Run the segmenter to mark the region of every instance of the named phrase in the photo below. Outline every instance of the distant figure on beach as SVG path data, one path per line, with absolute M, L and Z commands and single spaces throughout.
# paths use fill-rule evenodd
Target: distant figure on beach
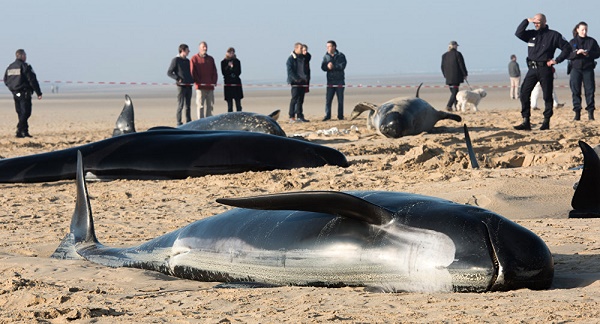
M 326 72 L 327 84 L 326 92 L 325 115 L 323 121 L 331 120 L 331 108 L 334 95 L 337 96 L 338 107 L 337 114 L 338 120 L 344 120 L 344 108 L 345 70 L 347 63 L 345 55 L 337 50 L 337 45 L 335 41 L 329 40 L 326 45 L 326 51 L 321 65 L 321 69 Z
M 221 70 L 224 80 L 224 99 L 227 103 L 228 107 L 228 112 L 233 112 L 233 103 L 235 100 L 236 111 L 242 111 L 241 100 L 243 96 L 242 82 L 240 76 L 242 72 L 241 69 L 241 62 L 237 59 L 234 47 L 228 48 L 224 58 L 221 62 Z
M 291 86 L 291 99 L 289 107 L 289 113 L 290 123 L 299 122 L 310 122 L 304 118 L 303 109 L 303 104 L 306 91 L 305 89 L 308 84 L 308 77 L 305 70 L 305 59 L 302 53 L 302 43 L 296 42 L 294 48 L 286 63 L 287 73 L 287 81 Z
M 190 51 L 188 45 L 182 43 L 179 47 L 179 55 L 173 58 L 167 72 L 167 75 L 176 81 L 178 90 L 177 97 L 178 104 L 176 112 L 176 118 L 177 126 L 182 125 L 182 112 L 185 105 L 185 121 L 186 123 L 191 121 L 191 109 L 192 87 L 194 80 L 191 74 L 190 65 L 190 61 L 187 57 Z
M 28 120 L 32 112 L 32 95 L 34 91 L 37 95 L 38 100 L 42 100 L 42 93 L 36 75 L 31 66 L 26 61 L 26 52 L 22 49 L 18 49 L 15 54 L 17 59 L 7 67 L 3 79 L 4 83 L 12 93 L 15 105 L 16 112 L 18 116 L 18 121 L 16 133 L 16 138 L 32 137 L 29 133 L 29 129 Z
M 191 72 L 196 88 L 196 97 L 197 113 L 198 119 L 211 116 L 213 115 L 214 97 L 214 87 L 218 80 L 218 72 L 213 57 L 207 54 L 207 43 L 203 40 L 199 45 L 199 52 L 191 58 Z
M 569 42 L 572 47 L 572 51 L 568 58 L 569 59 L 568 74 L 570 74 L 570 88 L 572 93 L 573 111 L 575 112 L 574 121 L 580 120 L 582 98 L 581 97 L 582 83 L 585 91 L 586 109 L 589 120 L 594 120 L 595 100 L 595 75 L 596 59 L 600 57 L 600 49 L 597 41 L 593 38 L 588 36 L 588 24 L 582 21 L 577 24 L 573 31 L 573 38 Z
M 457 50 L 458 44 L 456 41 L 450 41 L 447 52 L 442 55 L 441 68 L 444 77 L 451 93 L 445 109 L 451 112 L 456 105 L 456 94 L 458 93 L 460 84 L 466 80 L 467 80 L 468 72 L 462 54 Z
M 567 58 L 571 51 L 569 44 L 560 33 L 549 29 L 545 15 L 538 13 L 534 17 L 524 19 L 519 25 L 515 33 L 516 37 L 527 43 L 528 49 L 527 64 L 529 68 L 522 85 L 520 94 L 522 123 L 513 127 L 518 130 L 531 130 L 530 116 L 531 112 L 531 95 L 535 85 L 539 82 L 542 89 L 545 106 L 543 114 L 544 120 L 539 130 L 548 130 L 550 127 L 550 119 L 553 114 L 553 104 L 552 95 L 554 86 L 553 65 L 557 64 L 563 61 Z M 553 58 L 556 49 L 561 49 L 561 54 L 555 59 Z M 526 29 L 529 23 L 533 23 L 536 29 Z
M 512 100 L 519 98 L 518 92 L 519 94 L 519 89 L 521 73 L 519 65 L 517 61 L 517 58 L 515 54 L 511 54 L 510 61 L 508 65 L 508 71 L 510 79 L 510 96 Z

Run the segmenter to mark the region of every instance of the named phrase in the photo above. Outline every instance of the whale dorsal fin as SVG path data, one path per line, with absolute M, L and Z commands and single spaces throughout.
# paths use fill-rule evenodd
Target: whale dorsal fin
M 579 145 L 582 151 L 584 158 L 584 165 L 580 180 L 575 191 L 571 204 L 574 210 L 570 213 L 570 217 L 600 217 L 600 159 L 594 150 L 589 145 L 582 141 L 579 141 Z
M 95 233 L 91 207 L 84 175 L 83 161 L 81 152 L 78 150 L 77 157 L 76 184 L 77 188 L 77 193 L 76 204 L 70 227 L 70 231 L 74 236 L 75 243 L 83 242 L 98 243 Z
M 393 220 L 393 212 L 383 207 L 371 203 L 361 198 L 345 193 L 333 191 L 307 191 L 305 192 L 293 192 L 250 197 L 236 198 L 218 198 L 217 202 L 227 205 L 243 208 L 265 210 L 295 210 L 326 213 L 342 217 L 354 219 L 376 225 L 381 225 L 389 223 Z
M 117 119 L 115 128 L 113 131 L 113 137 L 116 136 L 131 133 L 135 133 L 134 110 L 131 98 L 127 95 L 125 95 L 125 101 L 124 106 L 118 118 Z
M 423 83 L 420 83 L 417 89 L 415 97 L 418 98 L 419 98 L 419 92 L 421 87 Z
M 267 116 L 271 117 L 273 120 L 277 121 L 280 115 L 280 110 L 278 109 L 272 112 L 272 113 Z

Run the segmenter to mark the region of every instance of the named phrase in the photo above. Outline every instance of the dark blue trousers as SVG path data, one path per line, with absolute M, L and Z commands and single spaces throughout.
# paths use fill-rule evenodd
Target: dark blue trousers
M 339 120 L 344 119 L 344 92 L 345 86 L 335 87 L 331 87 L 328 85 L 326 92 L 325 116 L 325 118 L 331 118 L 331 108 L 334 96 L 335 95 L 337 96 L 338 106 L 337 116 Z
M 570 73 L 570 88 L 572 92 L 573 111 L 581 111 L 582 105 L 582 100 L 581 96 L 582 84 L 585 92 L 586 106 L 587 111 L 595 111 L 595 74 L 593 69 L 587 69 L 583 70 L 579 69 L 572 69 Z

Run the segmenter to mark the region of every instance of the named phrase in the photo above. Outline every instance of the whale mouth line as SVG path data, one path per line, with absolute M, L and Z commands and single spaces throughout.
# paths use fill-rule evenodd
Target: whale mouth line
M 486 291 L 492 291 L 493 287 L 500 283 L 498 282 L 503 280 L 503 275 L 502 273 L 503 269 L 497 254 L 496 251 L 496 247 L 493 241 L 489 226 L 484 222 L 482 222 L 486 228 L 488 234 L 486 238 L 489 248 L 489 253 L 492 261 L 494 272 Z

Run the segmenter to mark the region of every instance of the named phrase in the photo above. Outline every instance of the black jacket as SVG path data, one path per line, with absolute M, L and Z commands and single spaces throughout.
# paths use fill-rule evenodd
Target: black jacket
M 558 32 L 549 29 L 548 25 L 539 30 L 531 29 L 525 30 L 529 23 L 529 21 L 525 18 L 517 28 L 515 35 L 520 39 L 528 43 L 528 54 L 527 59 L 531 61 L 542 62 L 546 62 L 554 58 L 555 49 L 561 49 L 561 54 L 554 59 L 558 64 L 567 59 L 571 51 L 571 47 L 564 37 Z
M 461 53 L 455 49 L 452 49 L 442 55 L 441 68 L 444 77 L 445 77 L 447 85 L 458 85 L 462 83 L 468 75 L 468 72 L 465 65 L 464 59 Z
M 286 63 L 287 73 L 287 82 L 292 85 L 304 85 L 308 84 L 308 80 L 306 74 L 303 79 L 299 74 L 298 67 L 299 62 L 304 66 L 305 59 L 303 55 L 298 55 L 293 52 L 288 58 Z
M 232 99 L 243 99 L 243 90 L 241 85 L 242 83 L 240 76 L 242 72 L 241 69 L 241 64 L 240 60 L 235 57 L 228 59 L 227 57 L 221 61 L 221 71 L 223 76 L 224 82 L 224 96 L 225 100 Z M 233 62 L 233 67 L 229 67 L 229 62 Z M 232 84 L 235 84 L 235 86 L 227 86 Z
M 19 59 L 17 59 L 8 66 L 5 72 L 4 79 L 3 79 L 5 84 L 11 92 L 15 93 L 24 91 L 30 93 L 34 92 L 40 97 L 42 94 L 36 75 L 30 65 Z
M 184 84 L 189 86 L 193 85 L 194 81 L 191 74 L 190 64 L 190 60 L 186 58 L 182 58 L 181 56 L 176 56 L 171 62 L 167 72 L 167 75 L 172 78 L 176 81 L 178 85 Z
M 595 69 L 595 59 L 600 58 L 600 48 L 597 42 L 594 38 L 590 37 L 580 38 L 578 35 L 569 42 L 573 49 L 571 53 L 568 58 L 571 62 L 570 63 L 572 68 L 584 70 L 585 69 Z M 576 54 L 577 49 L 582 49 L 587 50 L 587 56 L 580 54 Z
M 347 64 L 346 58 L 344 54 L 336 50 L 333 56 L 326 52 L 323 58 L 321 67 L 323 71 L 327 72 L 326 75 L 328 85 L 345 85 L 345 73 L 344 71 Z M 328 70 L 327 66 L 329 62 L 333 63 L 333 70 Z

